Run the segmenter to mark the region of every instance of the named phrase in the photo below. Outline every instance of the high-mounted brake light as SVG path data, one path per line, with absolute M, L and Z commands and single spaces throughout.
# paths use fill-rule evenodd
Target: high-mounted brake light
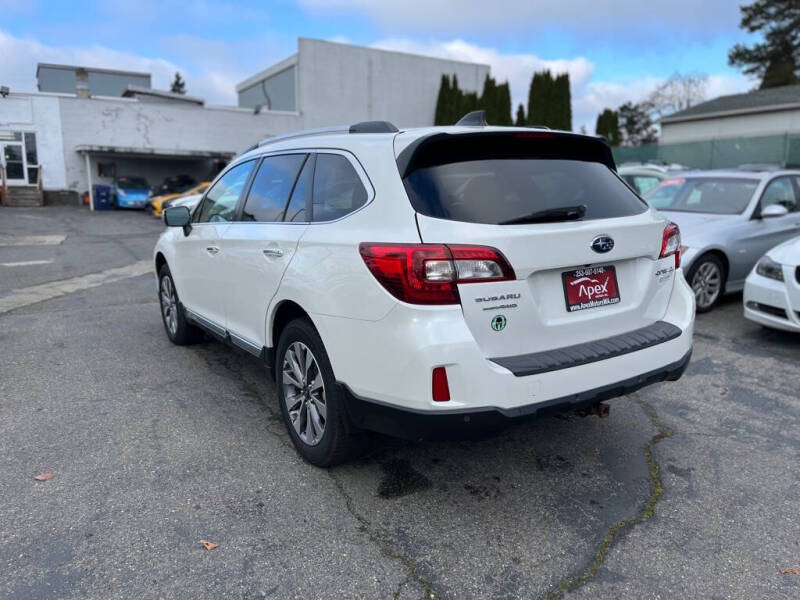
M 680 231 L 678 225 L 673 222 L 669 222 L 665 228 L 662 235 L 662 239 L 661 250 L 659 258 L 665 258 L 673 254 L 675 258 L 675 266 L 677 269 L 680 265 L 680 256 L 681 240 Z
M 366 242 L 359 245 L 359 251 L 367 267 L 380 284 L 395 297 L 408 303 L 438 305 L 460 303 L 457 284 L 511 280 L 515 280 L 515 274 L 509 263 L 499 250 L 486 246 L 427 244 L 391 244 Z

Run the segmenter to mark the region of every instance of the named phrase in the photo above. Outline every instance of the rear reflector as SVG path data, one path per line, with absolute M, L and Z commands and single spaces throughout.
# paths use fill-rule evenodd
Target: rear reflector
M 359 248 L 360 254 L 371 273 L 386 290 L 399 300 L 414 304 L 442 305 L 460 303 L 457 284 L 515 280 L 515 274 L 507 260 L 499 250 L 485 246 L 429 244 L 402 244 L 360 243 Z
M 680 265 L 680 258 L 681 238 L 678 225 L 673 222 L 669 222 L 665 228 L 662 235 L 662 241 L 661 250 L 659 258 L 665 258 L 674 254 L 675 260 L 675 266 L 677 269 Z
M 437 402 L 450 401 L 450 395 L 447 375 L 445 367 L 437 367 L 433 369 L 432 380 L 432 392 L 433 400 Z

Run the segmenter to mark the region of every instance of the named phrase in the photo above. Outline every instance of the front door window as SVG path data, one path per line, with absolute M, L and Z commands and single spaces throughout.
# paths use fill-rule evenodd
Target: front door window
M 6 174 L 6 179 L 11 183 L 22 183 L 26 182 L 25 165 L 25 161 L 23 149 L 23 145 L 19 143 L 5 143 L 3 146 L 3 162 Z

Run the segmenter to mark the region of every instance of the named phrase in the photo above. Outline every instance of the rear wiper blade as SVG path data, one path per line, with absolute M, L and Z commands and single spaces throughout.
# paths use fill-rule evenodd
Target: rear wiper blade
M 586 205 L 576 205 L 542 210 L 508 220 L 502 221 L 497 224 L 501 225 L 556 222 L 582 219 L 585 215 L 586 211 Z

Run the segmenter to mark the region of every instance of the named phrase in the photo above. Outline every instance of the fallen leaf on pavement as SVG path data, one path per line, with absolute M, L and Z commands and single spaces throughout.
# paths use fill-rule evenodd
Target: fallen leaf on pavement
M 53 478 L 54 478 L 54 474 L 50 473 L 43 473 L 34 477 L 35 480 L 40 481 L 47 481 Z
M 204 547 L 207 550 L 212 550 L 218 547 L 219 544 L 212 542 L 204 540 L 200 540 L 200 542 Z
M 782 574 L 789 574 L 793 575 L 800 576 L 800 569 L 796 568 L 782 568 L 784 569 L 779 569 L 779 573 Z

